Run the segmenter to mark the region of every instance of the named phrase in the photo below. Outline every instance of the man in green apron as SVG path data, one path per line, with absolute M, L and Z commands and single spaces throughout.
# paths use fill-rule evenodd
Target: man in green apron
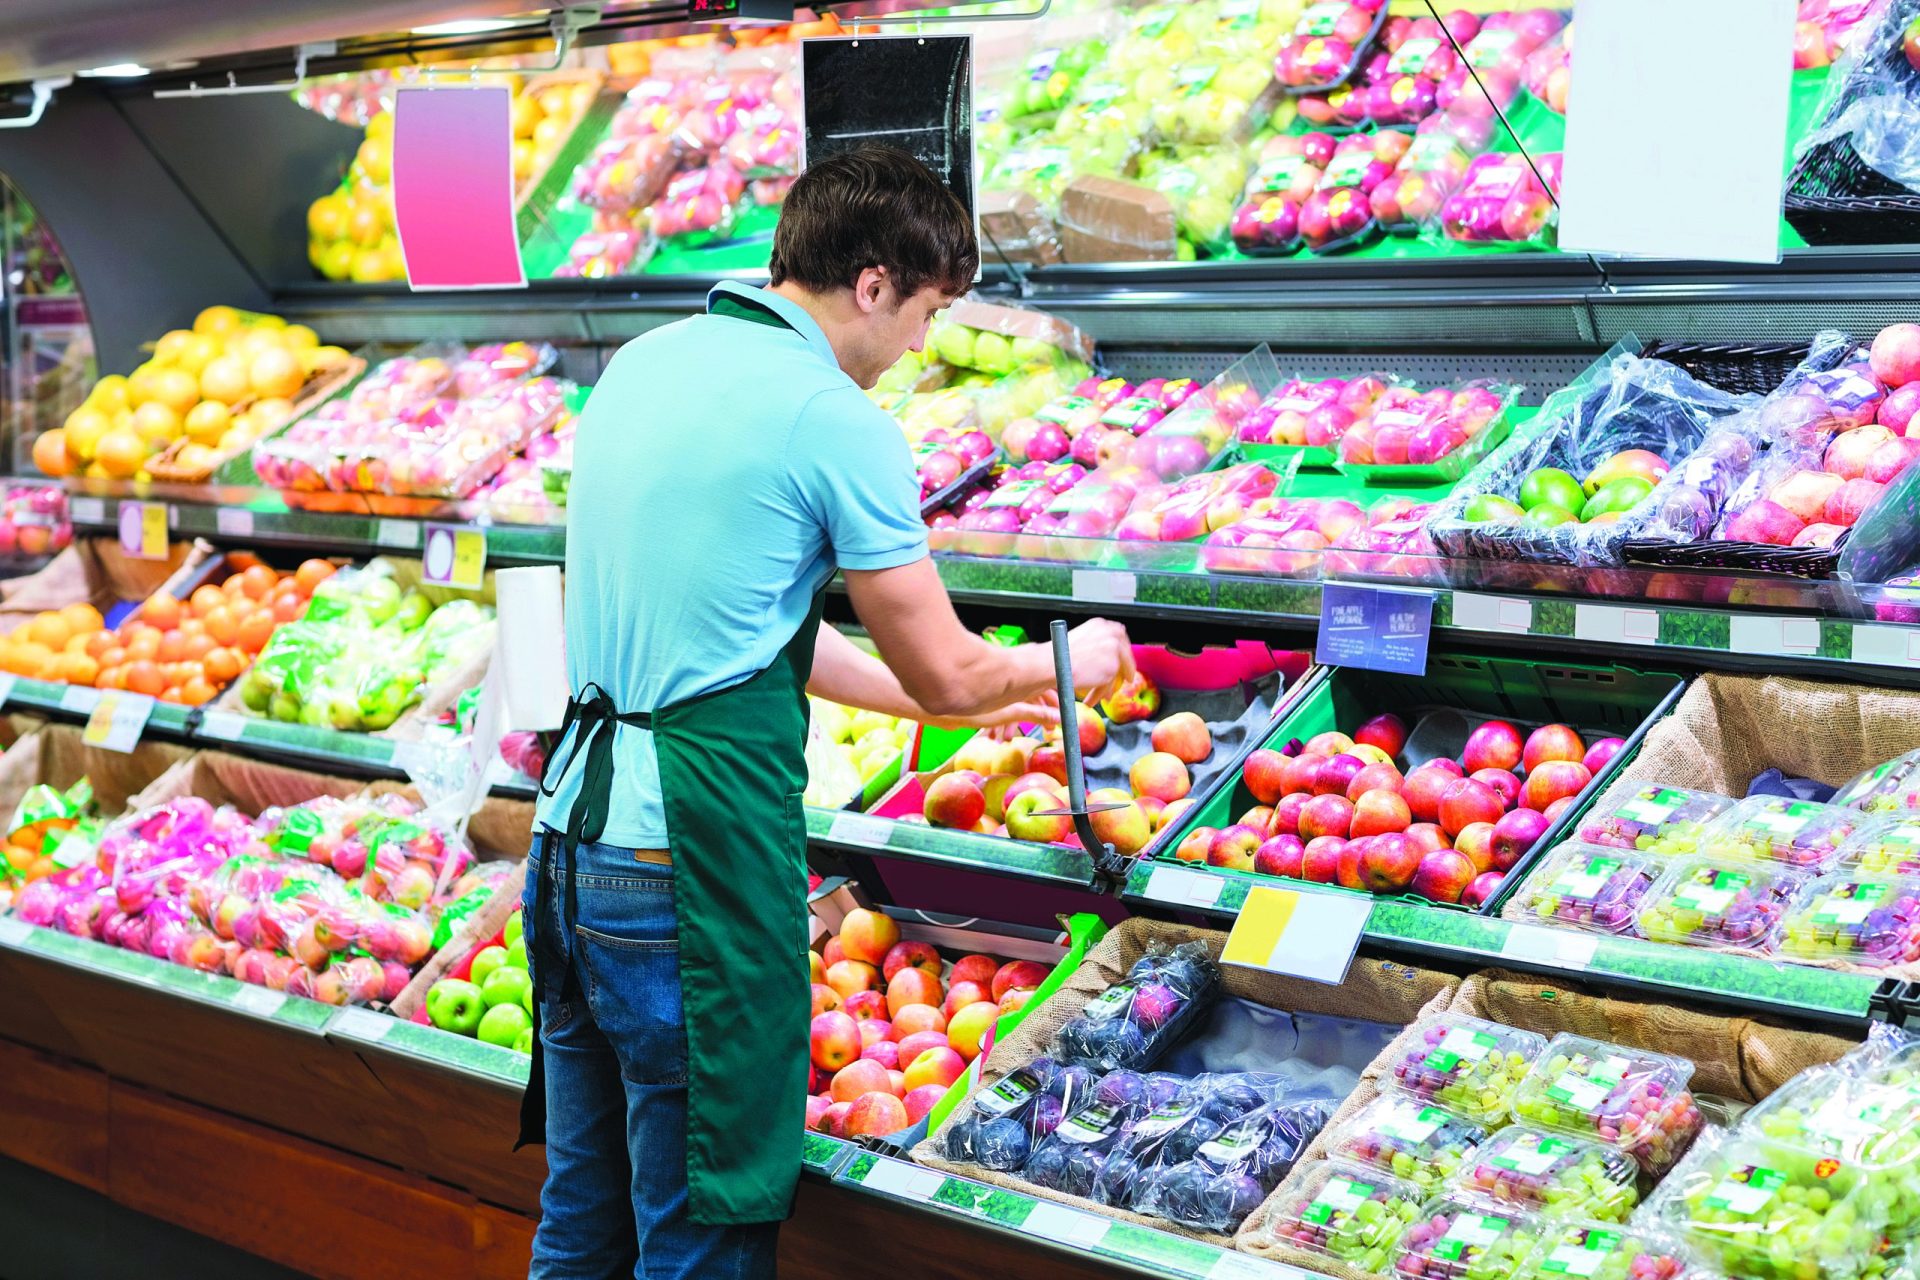
M 978 261 L 970 216 L 930 172 L 902 152 L 870 149 L 821 161 L 794 184 L 775 235 L 769 290 L 719 285 L 705 314 L 647 333 L 613 357 L 579 423 L 570 500 L 565 619 L 572 700 L 565 734 L 544 782 L 524 915 L 542 1015 L 521 1138 L 546 1143 L 549 1170 L 534 1249 L 533 1276 L 741 1279 L 772 1275 L 775 1230 L 792 1208 L 803 1132 L 809 1005 L 803 821 L 805 691 L 891 714 L 992 724 L 1037 718 L 1053 672 L 1046 648 L 990 646 L 959 623 L 929 558 L 911 457 L 898 426 L 861 394 L 908 349 L 921 347 L 931 316 L 971 285 Z M 1127 673 L 1130 647 L 1118 625 L 1092 621 L 1072 637 L 1076 683 L 1091 689 Z M 836 570 L 885 664 L 820 624 L 822 591 Z

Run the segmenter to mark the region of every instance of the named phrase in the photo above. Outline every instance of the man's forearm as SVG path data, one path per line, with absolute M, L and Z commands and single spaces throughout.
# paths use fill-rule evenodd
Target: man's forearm
M 840 704 L 920 721 L 926 718 L 926 710 L 906 693 L 890 669 L 876 657 L 868 653 L 829 624 L 821 622 L 806 691 Z

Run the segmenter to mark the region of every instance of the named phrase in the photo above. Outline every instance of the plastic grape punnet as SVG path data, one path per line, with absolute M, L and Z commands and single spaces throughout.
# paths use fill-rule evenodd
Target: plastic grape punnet
M 1557 1035 L 1515 1094 L 1514 1115 L 1541 1128 L 1592 1138 L 1623 1149 L 1655 1176 L 1671 1167 L 1683 1155 L 1704 1123 L 1688 1086 L 1694 1065 L 1683 1058 L 1564 1033 Z
M 1293 1182 L 1270 1215 L 1268 1224 L 1271 1242 L 1327 1257 L 1378 1275 L 1385 1272 L 1395 1246 L 1419 1213 L 1425 1192 L 1418 1186 L 1387 1176 L 1376 1169 L 1332 1159 L 1302 1166 Z
M 1392 1275 L 1417 1280 L 1494 1280 L 1507 1276 L 1536 1249 L 1545 1228 L 1537 1217 L 1519 1210 L 1497 1206 L 1471 1196 L 1450 1193 L 1427 1202 L 1403 1236 L 1394 1256 Z
M 1875 875 L 1855 870 L 1843 870 L 1823 875 L 1805 885 L 1788 911 L 1780 938 L 1779 953 L 1797 958 L 1839 960 L 1872 968 L 1911 964 L 1920 959 L 1920 877 Z
M 1423 1194 L 1430 1194 L 1466 1163 L 1490 1132 L 1484 1126 L 1438 1106 L 1393 1092 L 1384 1092 L 1346 1122 L 1329 1139 L 1326 1150 L 1333 1159 L 1368 1167 L 1420 1188 Z
M 1887 815 L 1874 818 L 1864 824 L 1842 845 L 1839 860 L 1840 866 L 1878 875 L 1920 875 L 1920 813 L 1910 816 Z
M 1706 825 L 1736 804 L 1729 797 L 1650 782 L 1607 811 L 1597 807 L 1580 822 L 1579 839 L 1586 844 L 1645 851 L 1661 855 L 1696 853 L 1699 835 Z
M 1687 1247 L 1670 1233 L 1653 1225 L 1624 1225 L 1581 1220 L 1549 1223 L 1536 1250 L 1513 1274 L 1513 1280 L 1679 1280 L 1699 1273 Z
M 1473 1120 L 1498 1126 L 1508 1117 L 1514 1091 L 1528 1071 L 1530 1063 L 1547 1047 L 1545 1036 L 1460 1014 L 1443 1013 L 1423 1023 L 1411 1046 L 1392 1067 L 1391 1086 L 1413 1096 L 1437 1102 Z
M 1724 861 L 1769 860 L 1799 871 L 1820 872 L 1837 863 L 1841 847 L 1866 821 L 1858 811 L 1839 806 L 1776 796 L 1751 796 L 1714 821 L 1700 838 L 1700 854 Z
M 1841 786 L 1832 799 L 1832 803 L 1876 814 L 1893 814 L 1920 809 L 1920 750 L 1909 752 L 1865 771 Z
M 1665 859 L 1653 853 L 1571 841 L 1554 848 L 1528 878 L 1521 892 L 1526 913 L 1545 922 L 1620 936 L 1634 936 L 1639 907 L 1665 869 Z
M 1638 1202 L 1636 1187 L 1638 1169 L 1633 1159 L 1620 1149 L 1600 1142 L 1518 1123 L 1500 1130 L 1483 1144 L 1452 1181 L 1452 1190 L 1551 1216 L 1574 1214 L 1609 1221 L 1623 1221 Z
M 1746 860 L 1726 860 L 1700 856 L 1675 860 L 1643 901 L 1637 923 L 1643 935 L 1651 940 L 1701 946 L 1731 946 L 1766 951 L 1773 947 L 1786 907 L 1804 879 L 1780 863 Z

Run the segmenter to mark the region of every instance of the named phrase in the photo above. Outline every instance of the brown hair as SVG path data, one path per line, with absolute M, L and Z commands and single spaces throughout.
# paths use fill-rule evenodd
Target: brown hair
M 956 297 L 972 286 L 979 260 L 972 219 L 961 201 L 922 163 L 898 148 L 867 146 L 821 159 L 801 173 L 782 205 L 770 262 L 771 284 L 790 280 L 819 293 L 856 284 L 860 273 L 868 267 L 885 267 L 901 297 L 909 297 L 931 284 Z

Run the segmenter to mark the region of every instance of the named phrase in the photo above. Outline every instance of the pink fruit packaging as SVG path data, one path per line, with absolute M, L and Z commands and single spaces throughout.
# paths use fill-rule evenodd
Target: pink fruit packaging
M 1370 193 L 1371 209 L 1385 231 L 1396 234 L 1413 234 L 1437 224 L 1448 198 L 1466 176 L 1471 160 L 1468 152 L 1454 135 L 1442 129 L 1420 133 L 1390 176 Z
M 1341 142 L 1313 195 L 1302 206 L 1299 229 L 1309 249 L 1317 253 L 1337 251 L 1366 243 L 1378 230 L 1369 199 L 1371 192 L 1387 179 L 1411 146 L 1411 133 L 1385 129 L 1374 134 L 1353 134 Z
M 1333 89 L 1354 74 L 1386 18 L 1385 0 L 1316 0 L 1303 10 L 1290 37 L 1282 46 L 1275 60 L 1275 77 L 1289 92 L 1312 93 Z
M 1502 241 L 1544 244 L 1548 242 L 1547 229 L 1553 224 L 1553 206 L 1545 186 L 1525 157 L 1516 153 L 1491 153 L 1474 159 L 1459 190 L 1444 203 L 1440 224 L 1449 238 L 1466 242 Z M 1539 157 L 1543 176 L 1546 172 L 1545 157 Z

